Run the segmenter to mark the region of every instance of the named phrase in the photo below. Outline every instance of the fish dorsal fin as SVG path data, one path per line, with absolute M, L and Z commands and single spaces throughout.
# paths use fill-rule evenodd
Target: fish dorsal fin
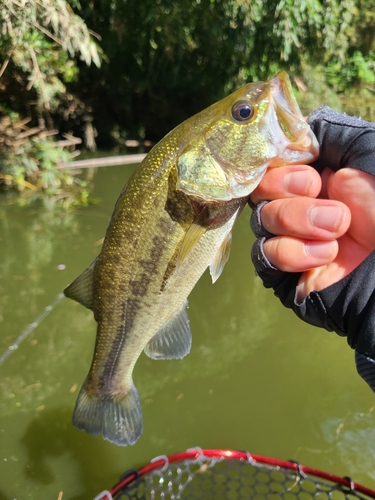
M 95 259 L 94 262 L 77 278 L 64 290 L 64 295 L 69 298 L 74 300 L 80 303 L 89 309 L 93 310 L 93 297 L 94 279 L 93 274 L 96 261 Z
M 192 337 L 186 307 L 187 309 L 187 300 L 177 315 L 171 320 L 149 341 L 144 350 L 146 355 L 153 359 L 180 359 L 187 355 L 190 351 L 192 341 Z
M 177 259 L 177 266 L 181 265 L 185 260 L 187 256 L 207 230 L 209 224 L 205 219 L 206 213 L 206 209 L 203 209 L 196 217 L 191 225 L 188 229 L 182 241 Z
M 231 248 L 232 238 L 232 232 L 230 231 L 227 235 L 223 241 L 216 254 L 210 266 L 210 272 L 212 279 L 213 284 L 219 278 L 223 270 L 225 265 L 229 258 Z

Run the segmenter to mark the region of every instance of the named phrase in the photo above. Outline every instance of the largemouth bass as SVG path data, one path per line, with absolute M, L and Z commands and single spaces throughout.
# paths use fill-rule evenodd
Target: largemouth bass
M 139 398 L 132 379 L 133 368 L 142 351 L 153 359 L 172 359 L 185 357 L 191 346 L 191 333 L 186 309 L 188 295 L 204 271 L 209 266 L 213 282 L 219 277 L 229 256 L 232 227 L 248 200 L 249 195 L 259 183 L 267 168 L 315 160 L 318 153 L 317 140 L 304 120 L 293 94 L 287 73 L 281 72 L 268 81 L 249 84 L 177 126 L 152 149 L 135 172 L 118 199 L 99 256 L 65 291 L 65 295 L 93 310 L 97 326 L 96 344 L 91 368 L 79 394 L 72 421 L 76 427 L 120 445 L 134 444 L 142 433 L 142 416 Z

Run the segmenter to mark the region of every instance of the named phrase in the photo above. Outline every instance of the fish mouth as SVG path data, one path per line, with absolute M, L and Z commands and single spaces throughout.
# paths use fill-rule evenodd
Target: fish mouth
M 305 120 L 294 96 L 289 78 L 286 72 L 282 71 L 268 81 L 269 85 L 270 102 L 269 111 L 270 116 L 267 124 L 272 135 L 272 139 L 278 150 L 278 157 L 272 161 L 269 167 L 275 167 L 287 163 L 291 164 L 304 163 L 309 163 L 315 160 L 319 154 L 319 145 L 317 140 L 309 125 Z

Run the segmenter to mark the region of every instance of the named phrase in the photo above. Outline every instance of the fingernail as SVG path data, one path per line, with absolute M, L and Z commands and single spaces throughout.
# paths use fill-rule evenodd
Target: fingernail
M 287 191 L 293 194 L 300 195 L 307 195 L 309 192 L 312 183 L 312 179 L 309 171 L 296 171 L 286 174 L 284 177 L 284 186 Z
M 334 249 L 333 245 L 337 245 L 335 241 L 331 241 L 327 242 L 313 242 L 305 244 L 305 250 L 307 254 L 314 258 L 321 259 L 327 259 L 332 258 L 333 251 Z
M 335 206 L 316 206 L 311 208 L 309 214 L 310 222 L 315 226 L 319 228 L 334 232 L 338 230 L 343 220 L 344 216 L 344 211 L 341 207 Z

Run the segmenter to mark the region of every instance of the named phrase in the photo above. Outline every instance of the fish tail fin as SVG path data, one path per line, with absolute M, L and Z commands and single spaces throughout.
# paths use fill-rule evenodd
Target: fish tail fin
M 83 430 L 93 435 L 102 435 L 103 438 L 117 445 L 122 446 L 132 445 L 138 440 L 142 433 L 143 428 L 141 407 L 137 391 L 133 383 L 125 396 L 112 396 L 108 395 L 102 396 L 91 395 L 87 389 L 87 382 L 84 382 L 77 400 L 73 416 L 73 425 L 81 430 Z

